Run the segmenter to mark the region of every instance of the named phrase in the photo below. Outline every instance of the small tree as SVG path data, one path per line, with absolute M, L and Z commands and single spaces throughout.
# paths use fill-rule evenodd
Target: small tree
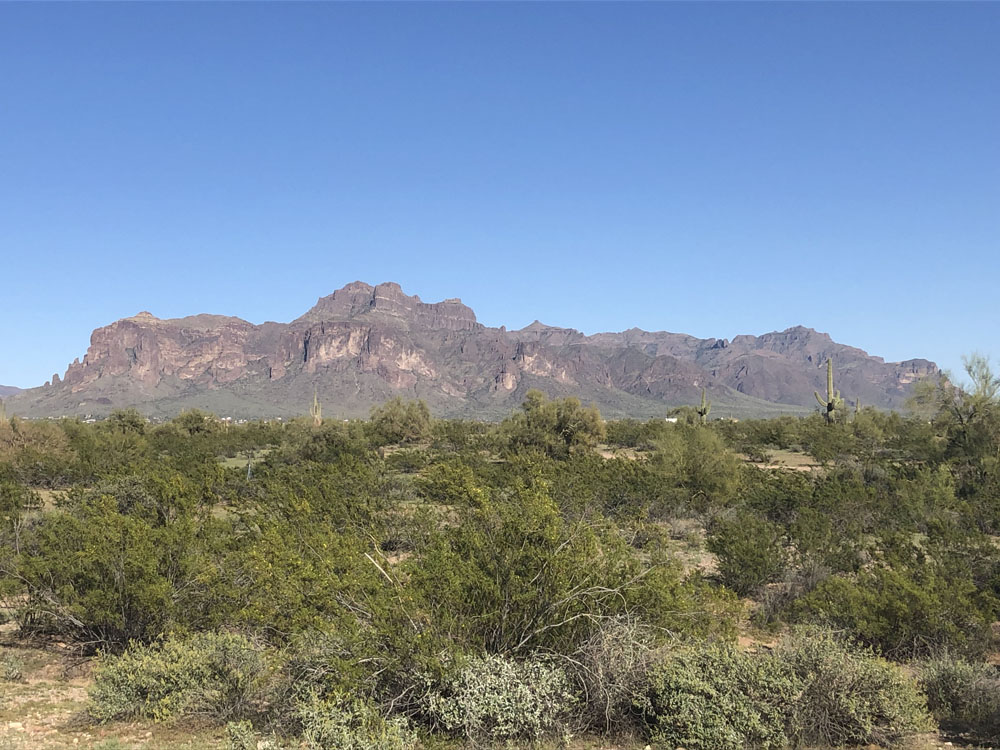
M 505 424 L 513 445 L 540 448 L 552 456 L 565 457 L 573 447 L 592 448 L 605 437 L 605 428 L 599 411 L 595 406 L 583 407 L 577 398 L 568 398 L 551 401 L 540 390 L 529 390 L 522 405 L 522 413 L 507 420 Z
M 377 439 L 384 444 L 416 442 L 430 437 L 432 422 L 430 411 L 425 402 L 421 400 L 405 402 L 398 396 L 379 407 L 374 408 L 371 413 L 371 427 Z
M 210 434 L 218 431 L 218 427 L 219 423 L 214 414 L 209 414 L 196 409 L 191 409 L 181 413 L 178 417 L 173 420 L 173 424 L 191 436 L 203 434 Z

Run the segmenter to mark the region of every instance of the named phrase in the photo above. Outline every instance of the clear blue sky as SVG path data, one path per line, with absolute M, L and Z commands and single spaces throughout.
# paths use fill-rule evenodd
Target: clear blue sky
M 91 329 L 145 309 L 165 318 L 204 311 L 286 322 L 347 281 L 397 281 L 429 302 L 460 295 L 485 324 L 521 327 L 535 319 L 592 332 L 638 327 L 720 337 L 807 325 L 891 360 L 924 356 L 954 369 L 962 353 L 978 350 L 1000 357 L 1000 3 L 690 4 L 0 4 L 0 384 L 36 386 L 86 351 Z

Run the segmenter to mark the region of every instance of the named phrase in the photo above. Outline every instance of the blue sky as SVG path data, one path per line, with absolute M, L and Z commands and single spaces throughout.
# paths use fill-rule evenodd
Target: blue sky
M 891 360 L 922 356 L 957 369 L 962 353 L 978 350 L 1000 359 L 1000 252 L 1000 3 L 687 4 L 4 4 L 0 13 L 0 384 L 36 386 L 86 351 L 91 329 L 145 309 L 163 317 L 213 311 L 257 321 L 294 319 L 322 296 L 353 280 L 396 281 L 429 302 L 460 295 L 485 324 L 521 327 L 535 319 L 592 332 L 638 327 L 723 337 L 808 325 Z

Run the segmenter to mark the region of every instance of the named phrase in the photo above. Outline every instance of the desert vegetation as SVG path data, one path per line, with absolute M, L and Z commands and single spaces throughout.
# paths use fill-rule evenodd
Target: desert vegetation
M 66 420 L 0 422 L 0 592 L 4 615 L 0 705 L 5 720 L 20 722 L 10 687 L 24 682 L 26 654 L 56 653 L 87 674 L 87 699 L 71 726 L 99 730 L 119 726 L 196 727 L 203 747 L 339 748 L 644 747 L 707 750 L 828 747 L 933 747 L 945 738 L 989 745 L 999 738 L 1000 676 L 994 664 L 1000 588 L 1000 383 L 982 358 L 972 358 L 965 390 L 943 380 L 920 389 L 908 414 L 828 406 L 810 417 L 743 421 L 709 420 L 707 401 L 676 419 L 602 421 L 597 409 L 528 392 L 521 410 L 499 423 L 433 419 L 425 405 L 398 399 L 376 409 L 368 420 L 324 420 L 318 399 L 300 420 L 234 425 L 194 410 L 157 425 L 130 409 L 95 424 Z

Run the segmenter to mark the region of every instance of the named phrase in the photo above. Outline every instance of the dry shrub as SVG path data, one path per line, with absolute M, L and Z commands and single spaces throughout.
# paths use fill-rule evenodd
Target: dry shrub
M 636 724 L 641 715 L 634 706 L 643 694 L 648 670 L 653 658 L 653 633 L 637 620 L 629 617 L 620 617 L 603 621 L 591 636 L 581 645 L 572 658 L 573 672 L 579 684 L 582 697 L 578 710 L 581 722 L 586 728 L 600 730 L 606 733 L 628 730 Z

